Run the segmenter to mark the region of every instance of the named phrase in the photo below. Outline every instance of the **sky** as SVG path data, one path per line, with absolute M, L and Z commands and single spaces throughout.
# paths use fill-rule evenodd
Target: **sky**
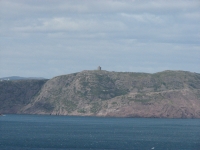
M 38 77 L 51 78 L 56 76 L 78 72 L 85 70 L 95 70 L 100 65 L 103 70 L 121 72 L 140 72 L 153 73 L 168 70 L 181 70 L 200 73 L 200 0 L 0 0 L 0 77 L 16 76 L 29 77 Z

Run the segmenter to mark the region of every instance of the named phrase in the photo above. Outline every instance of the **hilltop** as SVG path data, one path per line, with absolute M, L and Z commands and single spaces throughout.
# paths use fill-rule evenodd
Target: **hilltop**
M 168 118 L 200 118 L 200 74 L 183 71 L 165 71 L 152 74 L 146 73 L 122 72 L 111 72 L 103 70 L 86 71 L 86 70 L 81 72 L 65 75 L 58 76 L 48 80 L 37 80 L 11 81 L 6 81 L 0 82 L 0 89 L 5 89 L 0 94 L 0 103 L 5 102 L 5 101 L 10 104 L 3 107 L 0 104 L 0 113 L 10 113 L 8 112 L 32 114 L 70 115 L 89 116 L 103 116 L 126 117 L 145 117 Z M 20 102 L 18 109 L 11 109 L 14 104 Z M 17 84 L 21 84 L 22 88 L 14 88 L 12 87 Z M 15 92 L 15 97 L 11 93 L 10 88 Z M 1 86 L 3 82 L 5 86 Z M 24 97 L 25 94 L 27 98 Z

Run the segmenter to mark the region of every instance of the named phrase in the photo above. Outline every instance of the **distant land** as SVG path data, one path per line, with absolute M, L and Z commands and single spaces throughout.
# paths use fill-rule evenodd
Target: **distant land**
M 44 79 L 40 78 L 38 79 L 14 77 L 14 78 L 10 77 L 10 80 L 1 80 L 0 85 L 0 114 L 12 113 L 15 114 L 35 114 L 58 115 L 94 116 L 107 117 L 136 117 L 159 118 L 200 118 L 200 74 L 184 71 L 165 71 L 152 74 L 148 73 L 122 72 L 111 72 L 103 70 L 86 70 L 80 72 L 58 76 L 51 79 Z
M 46 78 L 38 77 L 24 77 L 16 76 L 12 76 L 10 77 L 6 77 L 0 78 L 0 81 L 9 80 L 23 80 L 32 79 L 36 79 L 41 80 L 39 79 L 44 79 Z

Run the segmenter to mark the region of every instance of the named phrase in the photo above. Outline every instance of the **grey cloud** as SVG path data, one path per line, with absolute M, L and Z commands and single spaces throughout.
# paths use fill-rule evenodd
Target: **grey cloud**
M 161 0 L 157 1 L 151 0 L 126 0 L 122 1 L 118 0 L 89 0 L 85 1 L 79 0 L 70 0 L 66 1 L 62 0 L 0 0 L 0 11 L 1 15 L 0 22 L 1 26 L 0 31 L 0 43 L 1 47 L 0 52 L 0 76 L 16 75 L 14 73 L 30 76 L 34 73 L 35 76 L 52 77 L 56 75 L 74 72 L 86 69 L 93 69 L 100 65 L 107 70 L 124 71 L 133 71 L 152 72 L 161 71 L 167 69 L 176 69 L 189 70 L 199 72 L 200 56 L 200 47 L 199 43 L 200 39 L 200 28 L 199 30 L 200 19 L 199 0 L 194 0 L 190 1 L 186 0 L 169 1 Z

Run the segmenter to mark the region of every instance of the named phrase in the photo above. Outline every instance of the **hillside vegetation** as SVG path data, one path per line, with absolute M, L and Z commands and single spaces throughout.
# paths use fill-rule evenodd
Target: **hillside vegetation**
M 31 99 L 34 99 L 37 95 L 43 85 L 47 80 L 21 80 L 19 81 L 0 81 L 0 113 L 18 113 L 21 108 L 30 103 Z
M 29 97 L 19 98 L 21 94 L 19 94 L 13 99 L 4 99 L 1 94 L 0 102 L 5 101 L 11 102 L 12 101 L 20 101 L 18 102 L 24 106 L 19 109 L 15 109 L 17 113 L 36 114 L 67 115 L 96 116 L 132 117 L 147 117 L 170 118 L 200 118 L 200 74 L 182 71 L 165 71 L 153 74 L 144 73 L 122 72 L 110 72 L 102 70 L 97 70 L 95 71 L 84 71 L 77 73 L 59 76 L 53 78 L 47 81 L 45 80 L 39 85 L 35 91 L 29 85 L 25 90 L 21 87 L 21 92 Z M 11 93 L 8 89 L 9 85 L 5 85 L 8 87 L 4 89 L 4 93 L 11 95 Z M 6 112 L 8 104 L 3 107 L 5 108 L 0 107 L 2 112 Z M 12 92 L 21 93 L 16 90 Z M 11 104 L 9 107 L 13 107 Z

